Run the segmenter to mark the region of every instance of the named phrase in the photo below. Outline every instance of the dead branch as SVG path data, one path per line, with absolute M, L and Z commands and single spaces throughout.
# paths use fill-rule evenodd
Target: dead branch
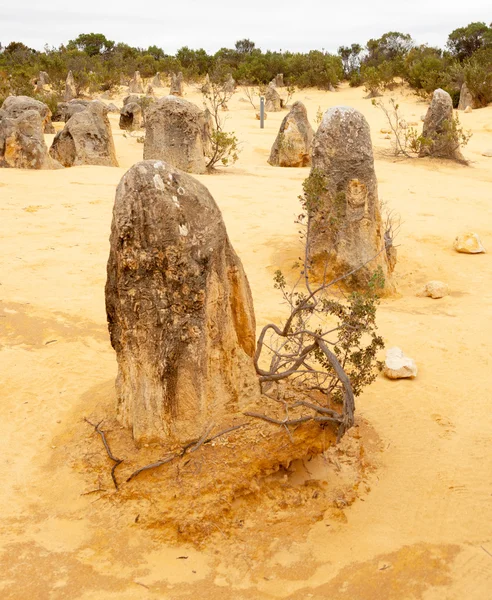
M 99 492 L 103 492 L 107 491 L 103 488 L 100 487 L 95 489 L 79 494 L 82 496 L 89 495 Z
M 189 451 L 190 453 L 194 452 L 200 448 L 202 444 L 204 444 L 208 436 L 212 430 L 214 426 L 213 422 L 209 427 L 207 427 L 204 433 L 200 438 L 196 444 L 191 447 Z
M 156 462 L 144 466 L 140 468 L 135 471 L 126 479 L 126 483 L 130 482 L 133 479 L 141 473 L 145 471 L 157 468 L 172 461 L 177 458 L 179 458 L 183 455 L 180 453 L 174 454 Z
M 299 418 L 293 419 L 287 419 L 281 420 L 258 413 L 254 412 L 248 412 L 250 411 L 242 413 L 246 416 L 249 416 L 255 418 L 261 419 L 268 422 L 278 425 L 284 426 L 285 425 L 295 425 L 307 422 L 308 421 L 313 420 L 313 416 L 304 416 Z
M 118 485 L 115 473 L 117 467 L 124 461 L 114 456 L 107 441 L 106 436 L 104 431 L 100 429 L 101 421 L 97 424 L 92 423 L 86 418 L 83 419 L 95 429 L 95 430 L 101 437 L 104 446 L 108 456 L 114 463 L 114 464 L 111 470 L 111 477 L 113 481 L 116 490 L 118 490 Z
M 231 432 L 239 429 L 249 424 L 250 423 L 243 423 L 238 425 L 227 428 L 210 437 L 207 437 L 214 426 L 213 424 L 209 426 L 201 437 L 189 443 L 174 454 L 168 456 L 163 459 L 142 467 L 133 472 L 127 479 L 126 484 L 136 477 L 141 473 L 145 471 L 157 468 L 171 462 L 176 459 L 182 458 L 185 454 L 197 451 L 202 445 L 207 444 L 216 439 Z
M 204 443 L 205 444 L 209 443 L 215 439 L 221 436 L 241 428 L 249 424 L 250 423 L 241 423 L 243 424 L 236 425 L 222 431 L 207 439 Z
M 323 414 L 327 414 L 336 417 L 340 417 L 339 413 L 331 409 L 326 408 L 306 401 L 300 401 L 296 402 L 289 407 L 294 408 L 299 406 L 303 406 L 307 408 L 310 408 L 315 411 Z

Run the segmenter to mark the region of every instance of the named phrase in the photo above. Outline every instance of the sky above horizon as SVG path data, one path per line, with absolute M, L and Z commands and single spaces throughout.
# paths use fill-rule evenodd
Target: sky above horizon
M 185 0 L 173 3 L 151 0 L 141 4 L 128 0 L 86 0 L 82 3 L 67 4 L 65 0 L 50 0 L 49 5 L 38 0 L 23 0 L 21 5 L 5 4 L 0 10 L 0 43 L 5 46 L 12 41 L 19 41 L 37 50 L 42 50 L 45 44 L 56 47 L 75 38 L 81 33 L 103 33 L 108 39 L 144 48 L 155 44 L 169 54 L 174 54 L 179 47 L 203 48 L 210 54 L 222 47 L 232 48 L 237 40 L 249 37 L 261 50 L 276 50 L 305 51 L 316 49 L 336 52 L 339 46 L 357 42 L 362 44 L 389 31 L 409 32 L 417 42 L 444 47 L 448 34 L 455 29 L 476 21 L 483 21 L 489 24 L 492 20 L 492 5 L 490 0 L 446 0 L 414 0 L 410 2 L 406 0 L 359 0 L 330 4 L 325 0 L 287 0 L 276 5 L 258 0 L 250 0 L 238 6 L 216 0 Z M 135 13 L 136 5 L 141 11 Z

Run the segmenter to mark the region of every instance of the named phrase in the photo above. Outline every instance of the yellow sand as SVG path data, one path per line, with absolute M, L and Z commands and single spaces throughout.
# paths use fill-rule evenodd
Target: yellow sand
M 357 415 L 367 420 L 381 438 L 382 453 L 372 458 L 380 465 L 371 477 L 370 490 L 344 511 L 345 519 L 333 520 L 328 514 L 300 536 L 291 534 L 295 524 L 285 523 L 284 535 L 246 543 L 239 531 L 232 544 L 218 533 L 203 550 L 165 545 L 157 530 L 147 530 L 119 515 L 118 506 L 87 492 L 87 481 L 70 466 L 52 457 L 69 438 L 68 433 L 97 399 L 111 396 L 117 366 L 108 338 L 104 305 L 104 285 L 112 207 L 116 185 L 126 169 L 142 158 L 143 145 L 118 129 L 118 115 L 111 116 L 120 168 L 84 167 L 42 172 L 1 169 L 0 174 L 0 517 L 0 597 L 4 600 L 109 600 L 194 598 L 234 600 L 268 598 L 378 600 L 487 600 L 492 591 L 492 355 L 492 255 L 463 255 L 451 249 L 456 234 L 475 230 L 492 250 L 492 159 L 481 155 L 492 148 L 492 107 L 459 116 L 474 135 L 463 154 L 473 162 L 468 167 L 430 160 L 401 160 L 384 155 L 392 143 L 379 132 L 386 127 L 382 113 L 363 98 L 363 90 L 344 87 L 336 93 L 302 90 L 293 99 L 304 101 L 314 125 L 316 112 L 334 105 L 351 105 L 363 112 L 371 126 L 380 196 L 402 218 L 396 279 L 399 295 L 382 302 L 378 319 L 387 346 L 398 345 L 419 364 L 417 380 L 388 381 L 381 377 L 359 398 Z M 287 270 L 300 253 L 295 218 L 299 211 L 298 196 L 308 169 L 271 168 L 266 162 L 284 113 L 269 114 L 264 131 L 239 91 L 229 104 L 227 128 L 235 131 L 243 146 L 238 164 L 216 175 L 199 176 L 221 208 L 232 243 L 243 262 L 252 287 L 258 324 L 281 319 L 284 310 L 271 283 L 275 268 Z M 407 121 L 418 121 L 428 107 L 409 93 L 395 92 Z M 449 284 L 450 295 L 438 301 L 416 296 L 425 282 L 437 278 Z M 199 95 L 190 88 L 185 97 L 200 104 Z

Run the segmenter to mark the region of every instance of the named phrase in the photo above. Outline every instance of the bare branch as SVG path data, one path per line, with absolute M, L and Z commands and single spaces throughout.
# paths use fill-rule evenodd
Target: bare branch
M 123 459 L 118 459 L 113 455 L 106 438 L 104 431 L 100 429 L 101 421 L 97 424 L 91 423 L 87 418 L 83 418 L 87 423 L 91 425 L 100 436 L 108 456 L 115 464 L 113 466 L 111 470 L 111 477 L 116 490 L 118 490 L 118 484 L 116 478 L 115 472 L 117 467 L 123 462 Z
M 207 444 L 216 439 L 222 436 L 246 426 L 249 423 L 244 423 L 227 428 L 210 437 L 207 437 L 214 426 L 213 424 L 209 426 L 199 439 L 192 441 L 177 452 L 166 457 L 160 460 L 142 467 L 133 472 L 126 480 L 127 483 L 136 477 L 142 472 L 157 468 L 178 459 L 182 458 L 187 452 L 191 453 L 197 451 L 202 445 Z

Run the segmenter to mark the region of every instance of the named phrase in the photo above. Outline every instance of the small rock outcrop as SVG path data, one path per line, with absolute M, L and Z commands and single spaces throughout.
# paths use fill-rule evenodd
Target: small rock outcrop
M 63 130 L 57 133 L 50 149 L 50 155 L 65 167 L 85 165 L 118 166 L 110 124 L 107 115 L 107 108 L 100 102 L 91 102 L 84 111 L 77 113 L 68 120 Z
M 155 159 L 162 160 L 177 168 L 190 173 L 204 173 L 206 169 L 205 154 L 207 141 L 204 137 L 207 125 L 207 117 L 197 106 L 186 100 L 171 95 L 160 99 L 150 106 L 146 114 L 146 136 L 144 146 L 144 159 Z
M 209 109 L 205 108 L 203 112 L 202 124 L 202 136 L 204 152 L 204 156 L 211 156 L 213 152 L 213 133 L 215 129 L 215 123 L 211 113 Z
M 284 77 L 283 73 L 280 73 L 275 76 L 275 83 L 276 87 L 283 87 L 285 86 L 284 81 Z
M 427 283 L 424 287 L 417 295 L 423 297 L 429 297 L 435 299 L 439 299 L 449 294 L 449 290 L 447 284 L 437 280 L 432 280 Z
M 454 242 L 454 248 L 457 252 L 471 254 L 485 253 L 485 249 L 477 233 L 471 232 L 467 232 L 458 236 L 457 236 Z
M 472 109 L 477 107 L 473 97 L 466 84 L 467 83 L 463 83 L 461 88 L 459 102 L 458 106 L 458 110 L 462 110 L 464 111 L 469 107 Z
M 90 102 L 91 101 L 85 100 L 75 99 L 69 102 L 64 102 L 58 103 L 57 110 L 53 116 L 53 120 L 57 122 L 67 122 L 73 115 L 86 109 Z
M 54 164 L 48 153 L 48 149 L 44 140 L 42 118 L 37 110 L 25 110 L 15 117 L 8 116 L 4 111 L 0 109 L 0 167 L 7 168 L 32 169 L 47 169 L 54 168 Z
M 69 102 L 77 97 L 77 91 L 75 82 L 73 74 L 71 70 L 70 70 L 67 76 L 65 85 L 64 98 L 64 102 Z
M 277 112 L 281 111 L 282 107 L 282 101 L 278 93 L 273 85 L 269 84 L 265 93 L 265 110 L 269 112 Z
M 129 85 L 129 90 L 130 94 L 143 94 L 144 92 L 143 83 L 139 71 L 135 71 L 133 78 L 130 80 Z
M 183 76 L 181 71 L 177 74 L 172 74 L 171 81 L 170 91 L 170 95 L 179 96 L 179 97 L 183 96 Z
M 49 74 L 44 71 L 40 71 L 35 81 L 35 87 L 37 92 L 42 92 L 45 90 L 45 86 L 49 85 L 50 81 Z
M 211 84 L 209 74 L 207 73 L 204 79 L 204 81 L 200 89 L 203 94 L 209 94 L 211 91 Z
M 386 351 L 386 358 L 383 369 L 383 372 L 386 377 L 393 380 L 405 378 L 416 378 L 418 371 L 417 366 L 414 360 L 404 355 L 403 351 L 398 347 L 392 347 Z
M 229 74 L 228 78 L 225 83 L 224 86 L 224 91 L 229 94 L 233 94 L 235 92 L 236 84 L 236 83 L 231 74 Z
M 105 295 L 109 332 L 118 363 L 117 389 L 117 416 L 122 424 L 130 428 L 137 443 L 156 442 L 186 443 L 201 436 L 209 423 L 220 423 L 224 418 L 241 410 L 259 395 L 259 386 L 253 363 L 255 348 L 255 319 L 250 288 L 240 260 L 231 246 L 220 211 L 207 189 L 194 178 L 160 161 L 144 161 L 136 164 L 124 175 L 117 189 L 113 213 Z
M 123 105 L 125 105 L 131 103 L 139 103 L 140 99 L 140 98 L 138 95 L 134 94 L 130 94 L 123 99 Z
M 124 104 L 120 112 L 119 128 L 123 130 L 130 130 L 128 131 L 136 130 L 141 128 L 143 123 L 143 118 L 142 109 L 139 103 L 133 102 Z
M 430 143 L 423 144 L 419 154 L 420 157 L 430 156 L 455 160 L 462 162 L 464 159 L 461 153 L 458 139 L 454 128 L 452 99 L 448 93 L 441 89 L 436 89 L 433 95 L 431 103 L 424 120 L 422 136 Z
M 161 79 L 161 74 L 158 72 L 153 78 L 151 84 L 154 88 L 159 88 L 163 87 L 163 83 Z
M 326 275 L 327 281 L 354 272 L 343 284 L 352 289 L 364 288 L 375 271 L 380 268 L 385 279 L 385 289 L 392 290 L 391 275 L 396 262 L 396 251 L 390 239 L 386 239 L 381 216 L 369 126 L 363 115 L 355 109 L 347 107 L 334 107 L 326 111 L 313 140 L 311 182 L 316 187 L 317 204 L 309 208 L 312 219 L 309 256 L 315 275 Z
M 287 116 L 282 121 L 278 135 L 272 147 L 268 163 L 274 166 L 287 167 L 301 167 L 310 166 L 311 162 L 311 146 L 314 134 L 313 129 L 309 122 L 306 109 L 302 102 L 295 102 Z
M 25 112 L 32 110 L 38 112 L 41 118 L 43 132 L 49 134 L 56 133 L 52 123 L 52 114 L 48 106 L 42 102 L 28 96 L 8 96 L 2 104 L 1 108 L 9 117 L 16 118 Z

